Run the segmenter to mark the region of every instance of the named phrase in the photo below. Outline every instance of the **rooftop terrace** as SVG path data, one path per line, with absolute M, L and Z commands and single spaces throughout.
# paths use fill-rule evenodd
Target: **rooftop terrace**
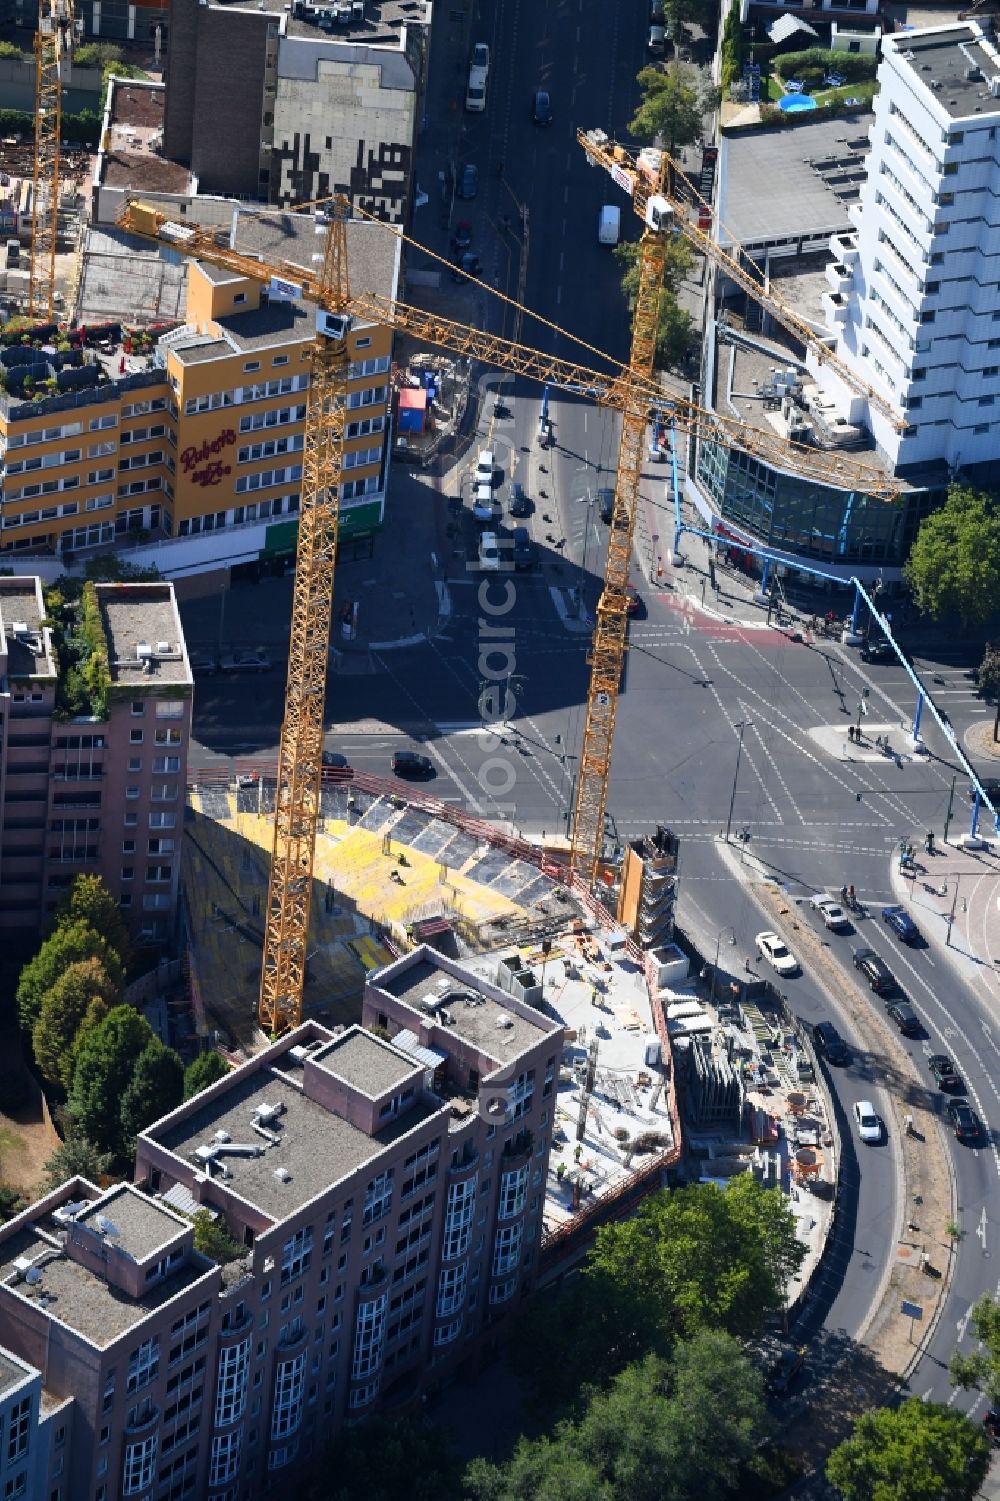
M 120 1184 L 92 1202 L 86 1211 L 76 1216 L 75 1223 L 84 1225 L 99 1234 L 108 1236 L 136 1262 L 146 1261 L 158 1250 L 176 1239 L 187 1227 L 183 1220 L 127 1184 Z M 108 1222 L 115 1228 L 107 1229 Z
M 171 584 L 103 584 L 97 586 L 97 596 L 109 644 L 109 661 L 112 683 L 144 688 L 152 685 L 166 683 L 188 686 L 192 683 L 191 672 L 185 657 L 181 625 Z

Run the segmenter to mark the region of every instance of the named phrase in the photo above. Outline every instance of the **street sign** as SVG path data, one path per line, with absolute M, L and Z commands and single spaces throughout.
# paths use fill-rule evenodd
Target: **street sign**
M 902 1300 L 900 1312 L 913 1320 L 921 1320 L 923 1315 L 922 1306 L 906 1300 Z

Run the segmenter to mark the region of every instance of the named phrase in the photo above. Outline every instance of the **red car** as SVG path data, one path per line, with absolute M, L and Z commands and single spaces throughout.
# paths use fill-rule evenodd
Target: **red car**
M 644 611 L 644 607 L 643 602 L 634 585 L 628 583 L 626 592 L 627 594 L 627 614 L 629 618 L 634 618 L 641 617 Z

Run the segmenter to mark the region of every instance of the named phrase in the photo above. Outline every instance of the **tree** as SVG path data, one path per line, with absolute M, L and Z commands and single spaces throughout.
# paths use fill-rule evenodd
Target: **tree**
M 972 1308 L 969 1321 L 969 1333 L 980 1342 L 981 1348 L 966 1356 L 957 1351 L 953 1354 L 949 1368 L 949 1375 L 953 1384 L 966 1389 L 975 1388 L 983 1392 L 993 1406 L 1000 1406 L 1000 1301 L 989 1295 L 983 1295 Z
M 177 1053 L 155 1037 L 151 1037 L 136 1060 L 131 1078 L 121 1097 L 120 1108 L 121 1145 L 128 1156 L 134 1155 L 136 1135 L 155 1120 L 175 1109 L 182 1101 L 184 1085 L 184 1067 Z
M 57 915 L 56 927 L 64 927 L 79 921 L 85 922 L 106 941 L 117 954 L 124 965 L 128 963 L 130 947 L 129 933 L 116 901 L 99 876 L 82 874 L 76 877 Z
M 69 965 L 55 983 L 43 996 L 32 1034 L 34 1056 L 44 1078 L 68 1091 L 72 1081 L 80 1030 L 92 1006 L 96 1003 L 102 1016 L 121 999 L 100 959 L 88 958 Z
M 183 1097 L 186 1101 L 227 1075 L 229 1067 L 215 1050 L 209 1050 L 198 1055 L 187 1067 L 184 1073 Z
M 103 1153 L 82 1133 L 72 1132 L 44 1164 L 46 1175 L 45 1187 L 47 1192 L 57 1188 L 68 1179 L 77 1176 L 83 1177 L 96 1184 L 100 1178 L 109 1174 L 112 1170 L 111 1157 Z
M 306 1481 L 306 1501 L 353 1501 L 362 1495 L 366 1501 L 432 1501 L 460 1495 L 461 1472 L 443 1429 L 431 1423 L 409 1418 L 376 1418 L 366 1424 L 344 1429 L 311 1469 Z
M 123 979 L 122 963 L 118 955 L 100 934 L 83 921 L 74 921 L 56 929 L 42 945 L 37 954 L 22 969 L 17 989 L 17 1000 L 21 1025 L 25 1031 L 32 1032 L 39 1015 L 43 998 L 71 964 L 94 958 L 100 960 L 111 983 L 119 994 Z
M 660 298 L 655 359 L 656 368 L 671 369 L 683 363 L 691 346 L 692 334 L 692 320 L 689 314 L 678 306 L 676 292 L 694 264 L 694 253 L 687 241 L 678 236 L 671 236 L 668 242 L 663 287 Z M 624 241 L 613 252 L 625 266 L 621 280 L 622 291 L 631 302 L 637 297 L 639 288 L 639 246 L 637 242 Z
M 919 609 L 936 620 L 956 614 L 965 628 L 985 624 L 1000 610 L 1000 502 L 992 495 L 959 485 L 952 485 L 945 505 L 922 520 L 903 571 Z
M 671 156 L 675 156 L 679 150 L 702 136 L 704 118 L 716 105 L 716 91 L 701 82 L 695 69 L 675 62 L 664 71 L 652 66 L 642 68 L 636 79 L 644 96 L 630 125 L 631 132 L 641 140 L 657 140 Z
M 27 1207 L 28 1202 L 17 1189 L 8 1185 L 0 1185 L 0 1222 L 5 1222 L 13 1218 Z
M 703 23 L 706 18 L 706 8 L 705 0 L 664 0 L 664 9 L 665 25 L 674 44 L 679 43 L 683 36 L 685 22 Z
M 980 1428 L 960 1413 L 943 1405 L 911 1398 L 895 1409 L 881 1408 L 864 1414 L 856 1423 L 852 1436 L 836 1447 L 827 1459 L 826 1476 L 846 1501 L 973 1501 L 990 1466 L 991 1446 Z
M 144 1018 L 130 1006 L 115 1007 L 88 1035 L 80 1048 L 69 1098 L 69 1108 L 79 1130 L 93 1141 L 100 1150 L 110 1153 L 121 1163 L 127 1155 L 122 1118 L 123 1098 L 131 1082 L 137 1061 L 153 1037 L 152 1029 Z
M 996 711 L 993 732 L 994 743 L 1000 738 L 1000 651 L 991 643 L 987 641 L 982 662 L 977 672 L 976 679 L 978 688 L 987 698 L 992 697 L 996 702 Z
M 236 1260 L 246 1254 L 246 1248 L 229 1235 L 224 1223 L 218 1220 L 206 1209 L 198 1209 L 193 1216 L 195 1249 L 214 1260 L 223 1264 Z

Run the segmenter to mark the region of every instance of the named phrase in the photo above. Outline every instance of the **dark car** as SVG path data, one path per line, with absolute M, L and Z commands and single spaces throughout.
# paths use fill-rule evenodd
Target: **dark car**
M 610 489 L 598 489 L 597 494 L 598 508 L 601 521 L 610 526 L 613 517 L 614 507 L 614 491 Z
M 946 1107 L 949 1120 L 957 1139 L 961 1141 L 974 1141 L 979 1139 L 981 1127 L 978 1117 L 968 1101 L 964 1099 L 948 1100 Z
M 479 256 L 470 252 L 466 252 L 456 259 L 452 272 L 452 281 L 460 284 L 468 281 L 470 277 L 480 277 L 482 273 L 482 265 Z
M 509 511 L 512 516 L 519 517 L 525 517 L 531 515 L 532 504 L 520 483 L 514 482 L 511 487 L 509 506 Z
M 459 252 L 467 250 L 471 244 L 472 234 L 472 225 L 467 221 L 460 221 L 456 226 L 455 232 L 452 238 L 452 247 L 454 251 Z
M 823 1020 L 813 1026 L 813 1039 L 818 1053 L 833 1065 L 846 1064 L 849 1056 L 846 1044 L 832 1023 Z
M 434 765 L 430 758 L 422 754 L 408 751 L 398 751 L 393 754 L 391 765 L 393 774 L 400 777 L 413 779 L 428 778 L 435 775 Z
M 803 1365 L 805 1347 L 782 1346 L 767 1363 L 764 1372 L 764 1383 L 767 1393 L 776 1396 L 784 1396 L 789 1392 Z
M 189 655 L 189 661 L 193 677 L 203 677 L 214 676 L 218 670 L 218 664 L 216 658 L 211 654 L 200 651 L 191 651 Z
M 941 1089 L 951 1091 L 959 1090 L 961 1083 L 960 1076 L 953 1061 L 946 1055 L 931 1055 L 928 1059 L 928 1066 L 936 1082 Z
M 522 571 L 530 570 L 535 566 L 536 558 L 536 552 L 535 545 L 525 527 L 517 525 L 512 532 L 512 555 L 515 571 Z
M 464 165 L 456 185 L 456 197 L 463 200 L 475 199 L 478 193 L 478 169 L 475 164 L 469 163 Z
M 918 927 L 902 906 L 895 905 L 883 907 L 882 912 L 883 919 L 905 943 L 912 944 L 920 940 L 920 933 Z
M 645 605 L 635 586 L 630 583 L 626 587 L 626 611 L 629 618 L 642 618 L 645 613 Z
M 853 957 L 854 963 L 876 994 L 883 994 L 895 988 L 895 979 L 891 971 L 879 955 L 869 948 L 863 947 L 854 950 Z
M 860 650 L 861 660 L 869 664 L 897 661 L 896 653 L 892 645 L 883 637 L 869 639 L 864 642 Z
M 533 110 L 532 118 L 535 125 L 548 126 L 552 124 L 552 112 L 550 96 L 546 90 L 535 90 L 533 101 Z
M 979 777 L 980 784 L 985 794 L 995 806 L 1000 802 L 1000 779 L 995 778 Z M 975 802 L 976 788 L 970 784 L 967 790 L 968 799 L 970 803 Z
M 911 1037 L 920 1035 L 922 1031 L 922 1026 L 917 1015 L 910 1004 L 904 1001 L 889 1002 L 886 1007 L 887 1014 L 895 1023 L 902 1034 Z
M 344 781 L 352 779 L 354 775 L 354 770 L 342 754 L 325 750 L 322 754 L 321 769 L 321 776 L 323 781 Z

